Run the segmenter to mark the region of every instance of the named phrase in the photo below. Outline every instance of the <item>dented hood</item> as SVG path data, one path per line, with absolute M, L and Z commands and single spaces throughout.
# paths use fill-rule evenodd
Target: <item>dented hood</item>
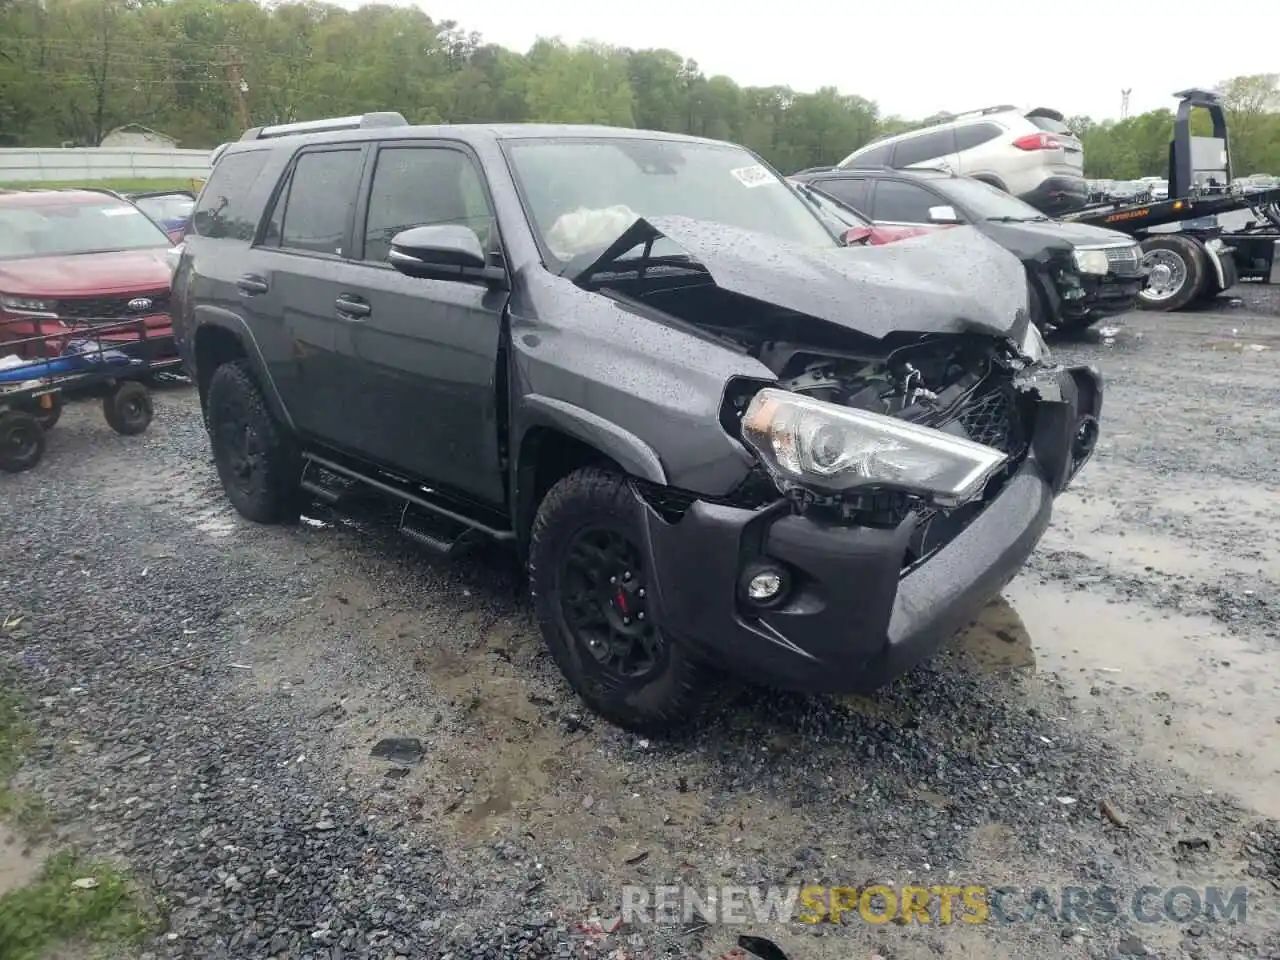
M 679 246 L 706 269 L 717 286 L 727 291 L 843 326 L 878 339 L 892 332 L 1012 334 L 1019 311 L 1026 312 L 1026 278 L 1019 260 L 971 227 L 959 227 L 879 246 L 811 248 L 759 233 L 687 218 L 662 216 L 639 219 L 584 269 L 566 269 L 566 275 L 581 287 L 609 272 L 612 265 L 639 245 L 664 237 Z

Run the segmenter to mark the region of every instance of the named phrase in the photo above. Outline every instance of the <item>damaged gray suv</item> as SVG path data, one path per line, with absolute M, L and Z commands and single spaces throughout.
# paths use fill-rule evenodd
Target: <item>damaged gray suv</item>
M 370 490 L 399 504 L 403 534 L 442 555 L 485 540 L 508 541 L 526 559 L 534 609 L 547 646 L 574 689 L 595 712 L 633 731 L 656 733 L 691 719 L 722 673 L 805 692 L 870 690 L 931 654 L 1016 574 L 1048 525 L 1052 503 L 1094 451 L 1103 388 L 1096 370 L 1055 366 L 1029 318 L 1021 263 L 968 227 L 878 247 L 846 243 L 789 184 L 747 150 L 731 144 L 644 131 L 574 126 L 411 126 L 392 113 L 249 131 L 221 152 L 198 202 L 174 277 L 174 331 L 199 391 L 218 471 L 230 501 L 248 519 L 270 523 L 294 518 L 306 496 L 334 504 Z

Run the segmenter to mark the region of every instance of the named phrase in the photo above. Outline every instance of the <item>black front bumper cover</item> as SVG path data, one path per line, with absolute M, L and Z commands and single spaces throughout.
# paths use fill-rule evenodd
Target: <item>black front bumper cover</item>
M 1053 500 L 1088 458 L 1079 456 L 1075 441 L 1083 418 L 1098 418 L 1102 397 L 1101 377 L 1093 367 L 1041 369 L 1020 387 L 1033 398 L 1035 413 L 1031 445 L 1021 464 L 962 531 L 924 562 L 903 573 L 903 562 L 917 521 L 913 515 L 891 530 L 824 522 L 796 513 L 787 500 L 758 511 L 696 500 L 676 522 L 667 521 L 637 495 L 637 508 L 643 514 L 655 604 L 664 633 L 731 673 L 768 685 L 810 692 L 858 692 L 876 688 L 921 661 L 967 624 L 1019 571 L 1049 524 Z M 793 589 L 783 606 L 765 611 L 747 609 L 738 584 L 747 565 L 763 559 L 783 564 L 792 575 Z

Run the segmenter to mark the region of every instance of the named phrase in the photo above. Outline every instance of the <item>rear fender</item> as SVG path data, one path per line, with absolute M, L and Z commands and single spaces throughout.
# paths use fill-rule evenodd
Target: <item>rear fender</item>
M 241 346 L 272 414 L 292 431 L 294 424 L 269 374 L 261 349 L 248 326 L 240 316 L 217 306 L 197 305 L 194 310 L 194 317 L 190 361 L 198 382 L 206 382 L 195 361 L 201 336 L 215 330 L 223 331 L 235 337 Z

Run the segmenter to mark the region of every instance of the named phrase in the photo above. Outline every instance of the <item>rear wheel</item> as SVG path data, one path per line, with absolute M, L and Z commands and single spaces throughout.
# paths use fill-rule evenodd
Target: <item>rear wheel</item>
M 0 411 L 0 470 L 11 473 L 16 473 L 31 469 L 38 464 L 43 455 L 46 443 L 43 431 L 37 419 L 29 413 L 18 410 Z
M 103 414 L 108 424 L 120 435 L 136 435 L 145 432 L 153 419 L 154 409 L 151 396 L 146 386 L 138 381 L 125 381 L 103 399 Z
M 245 360 L 220 365 L 212 375 L 207 394 L 207 420 L 215 464 L 224 489 L 233 506 L 245 517 L 258 523 L 276 523 L 295 518 L 298 511 L 300 466 L 289 439 L 271 414 Z
M 1205 288 L 1209 267 L 1206 254 L 1197 242 L 1187 237 L 1169 234 L 1151 237 L 1143 241 L 1143 264 L 1149 271 L 1147 284 L 1138 296 L 1137 304 L 1142 310 L 1175 311 L 1183 308 L 1196 299 Z
M 623 728 L 650 735 L 666 733 L 694 719 L 717 688 L 718 675 L 665 634 L 654 620 L 649 594 L 651 583 L 633 496 L 623 475 L 593 466 L 573 472 L 554 485 L 539 507 L 530 539 L 530 585 L 538 621 L 547 647 L 573 689 L 594 712 Z

